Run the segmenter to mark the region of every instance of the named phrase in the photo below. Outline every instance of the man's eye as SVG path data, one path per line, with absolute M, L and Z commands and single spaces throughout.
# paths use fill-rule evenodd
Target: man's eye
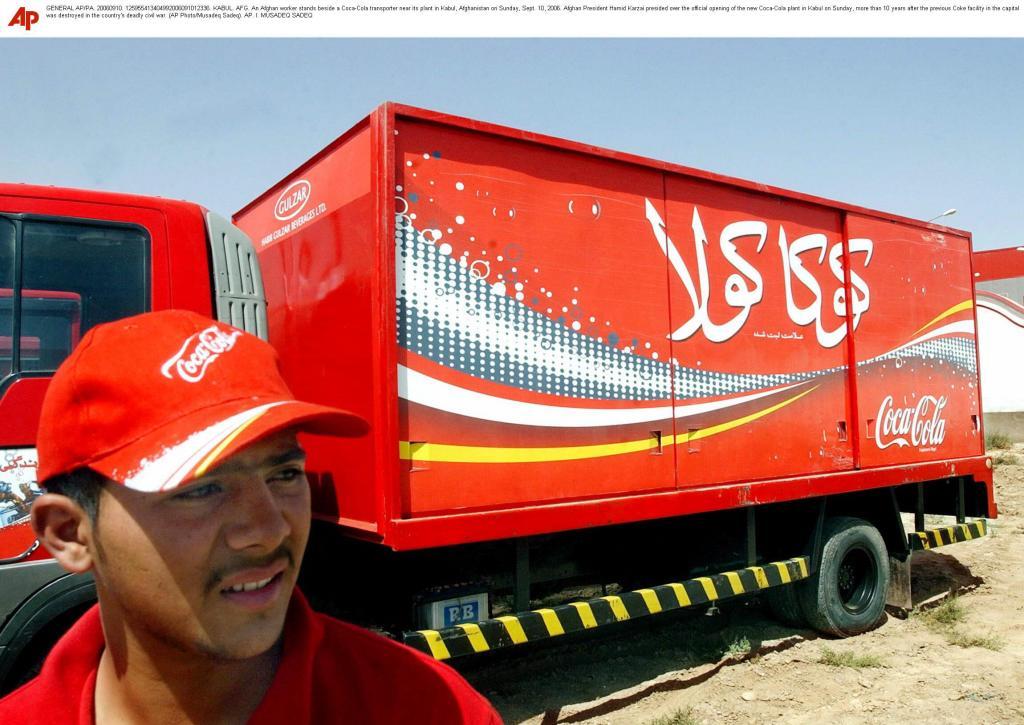
M 277 472 L 272 475 L 270 480 L 288 482 L 296 481 L 303 478 L 306 472 L 301 468 L 288 468 Z
M 201 500 L 216 495 L 221 491 L 221 487 L 217 484 L 213 483 L 209 483 L 196 486 L 175 495 L 174 499 L 187 501 L 194 500 Z

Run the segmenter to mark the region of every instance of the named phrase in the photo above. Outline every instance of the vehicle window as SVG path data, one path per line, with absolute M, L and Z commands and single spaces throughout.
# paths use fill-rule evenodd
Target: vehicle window
M 12 371 L 13 357 L 13 319 L 12 308 L 14 280 L 15 230 L 13 223 L 6 219 L 0 218 L 0 379 Z
M 94 325 L 139 313 L 148 309 L 148 235 L 139 228 L 67 222 L 24 220 L 21 233 L 21 284 L 20 371 L 53 371 L 70 352 L 84 333 Z

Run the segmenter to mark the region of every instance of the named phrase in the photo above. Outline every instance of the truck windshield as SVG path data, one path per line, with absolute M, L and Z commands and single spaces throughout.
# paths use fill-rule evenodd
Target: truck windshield
M 143 229 L 129 226 L 27 219 L 16 225 L 0 217 L 0 376 L 18 372 L 49 372 L 55 370 L 89 328 L 100 323 L 143 312 L 148 308 L 148 271 L 149 237 Z M 15 261 L 20 255 L 20 287 L 15 295 Z

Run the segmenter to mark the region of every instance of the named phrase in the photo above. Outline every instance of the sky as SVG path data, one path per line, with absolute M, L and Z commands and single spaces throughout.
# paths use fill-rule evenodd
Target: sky
M 929 219 L 952 207 L 959 211 L 944 222 L 972 232 L 976 250 L 1024 244 L 1024 146 L 1020 137 L 1024 112 L 1024 41 L 1016 40 L 529 39 L 41 40 L 0 42 L 0 68 L 4 68 L 4 143 L 0 158 L 0 181 L 82 187 L 189 199 L 230 216 L 387 99 L 659 159 L 916 218 Z

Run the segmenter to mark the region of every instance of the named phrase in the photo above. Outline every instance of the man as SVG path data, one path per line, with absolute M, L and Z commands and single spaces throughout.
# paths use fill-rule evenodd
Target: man
M 57 644 L 38 677 L 0 702 L 1 723 L 380 723 L 500 723 L 491 706 L 450 668 L 388 639 L 312 612 L 295 585 L 310 527 L 310 499 L 297 432 L 357 436 L 367 432 L 366 422 L 349 412 L 296 401 L 279 375 L 274 349 L 254 336 L 188 312 L 164 310 L 93 328 L 54 376 L 44 401 L 38 439 L 39 479 L 48 491 L 34 502 L 31 519 L 38 537 L 68 572 L 94 572 L 99 602 Z

